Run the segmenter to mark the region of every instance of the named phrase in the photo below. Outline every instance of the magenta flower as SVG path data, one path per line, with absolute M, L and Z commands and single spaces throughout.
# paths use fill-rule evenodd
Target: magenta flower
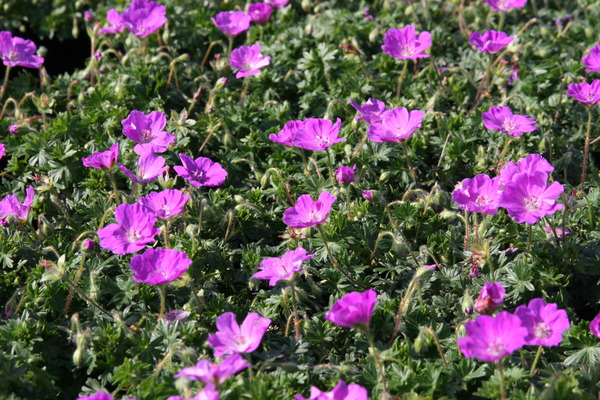
M 134 174 L 122 164 L 118 164 L 121 171 L 135 183 L 145 183 L 155 181 L 159 175 L 169 169 L 165 164 L 165 159 L 157 155 L 151 151 L 143 153 L 139 156 L 137 170 L 137 174 Z
M 270 64 L 270 56 L 263 57 L 261 53 L 261 46 L 256 44 L 250 46 L 242 46 L 232 51 L 230 58 L 230 66 L 238 70 L 236 78 L 240 78 L 254 75 L 260 72 L 260 68 L 261 68 Z
M 174 216 L 182 214 L 187 201 L 189 200 L 190 196 L 176 189 L 170 189 L 159 192 L 153 192 L 139 199 L 140 203 L 153 212 L 156 217 L 162 219 L 169 219 Z
M 200 187 L 204 186 L 213 187 L 220 186 L 225 180 L 227 176 L 227 172 L 222 168 L 220 164 L 205 157 L 200 157 L 195 160 L 184 154 L 180 154 L 179 156 L 183 166 L 175 166 L 173 167 L 179 176 L 189 181 L 190 184 L 196 187 Z
M 283 222 L 288 226 L 295 228 L 301 228 L 314 227 L 323 223 L 326 219 L 333 203 L 337 198 L 329 193 L 328 191 L 324 191 L 319 196 L 318 201 L 313 201 L 311 195 L 307 194 L 301 195 L 298 199 L 295 206 L 287 209 L 283 215 Z
M 498 212 L 498 205 L 502 188 L 501 183 L 499 178 L 491 178 L 485 174 L 480 174 L 472 178 L 466 178 L 457 185 L 452 193 L 452 199 L 458 204 L 460 209 L 469 211 L 470 212 L 485 213 L 489 215 L 496 215 Z
M 384 37 L 384 45 L 381 47 L 384 52 L 394 58 L 401 59 L 412 59 L 429 57 L 430 55 L 423 52 L 432 45 L 431 36 L 429 32 L 423 32 L 418 35 L 418 38 L 415 34 L 415 26 L 408 25 L 401 29 L 395 29 L 395 28 L 388 30 Z
M 516 309 L 515 314 L 521 319 L 523 326 L 527 328 L 528 334 L 525 338 L 525 345 L 544 346 L 548 347 L 557 346 L 562 340 L 562 333 L 571 326 L 570 325 L 566 311 L 557 309 L 557 305 L 554 303 L 547 304 L 542 298 L 536 298 L 531 300 L 527 306 L 521 305 Z
M 534 124 L 536 124 L 535 120 L 529 116 L 513 114 L 509 107 L 501 106 L 492 107 L 486 112 L 482 113 L 482 118 L 484 121 L 484 126 L 488 129 L 504 132 L 512 136 L 522 136 L 523 133 L 531 132 L 538 129 Z
M 505 188 L 500 197 L 499 206 L 505 208 L 510 216 L 518 223 L 536 224 L 542 217 L 554 214 L 557 210 L 562 210 L 564 206 L 555 201 L 565 189 L 559 182 L 554 182 L 547 187 L 548 176 L 542 172 L 534 172 L 533 174 L 521 173 L 514 175 L 511 182 L 505 184 Z
M 210 18 L 217 27 L 219 29 L 228 36 L 235 36 L 249 28 L 251 21 L 251 17 L 243 11 L 225 11 L 217 14 L 215 18 Z
M 114 34 L 122 32 L 126 28 L 122 20 L 122 17 L 116 9 L 110 9 L 107 13 L 107 20 L 111 26 L 107 27 L 100 28 L 99 34 Z
M 176 309 L 172 311 L 165 314 L 163 318 L 170 325 L 175 322 L 186 323 L 191 313 L 189 311 L 185 311 Z
M 299 394 L 294 396 L 295 400 L 368 400 L 368 393 L 366 389 L 359 385 L 355 384 L 346 384 L 344 381 L 340 380 L 335 388 L 329 392 L 323 392 L 316 387 L 311 387 L 310 396 L 308 399 Z
M 477 312 L 481 314 L 491 314 L 502 305 L 505 295 L 505 290 L 502 285 L 498 282 L 491 283 L 485 282 L 484 286 L 474 304 L 474 307 Z
M 362 115 L 356 118 L 357 121 L 362 119 L 368 124 L 381 121 L 381 114 L 386 111 L 386 107 L 385 103 L 379 100 L 373 98 L 369 98 L 367 102 L 362 106 L 358 105 L 355 101 L 349 100 L 350 104 Z
M 9 133 L 14 135 L 15 134 L 17 133 L 19 129 L 19 125 L 17 124 L 13 124 L 9 126 Z
M 317 151 L 324 150 L 339 142 L 345 141 L 345 138 L 338 137 L 341 125 L 341 121 L 338 117 L 335 126 L 331 120 L 313 118 L 304 119 L 304 129 L 298 130 L 295 133 L 292 138 L 292 143 L 296 146 L 304 149 Z
M 269 139 L 274 142 L 287 146 L 291 147 L 295 147 L 292 141 L 296 134 L 304 131 L 305 121 L 298 120 L 296 121 L 291 121 L 287 122 L 281 130 L 276 134 L 270 134 Z
M 101 391 L 89 396 L 86 396 L 78 397 L 77 400 L 113 400 L 113 396 L 109 394 L 104 391 Z
M 98 236 L 100 240 L 100 246 L 117 254 L 122 255 L 130 253 L 134 253 L 144 248 L 147 244 L 155 241 L 155 237 L 161 230 L 154 227 L 156 220 L 153 214 L 140 203 L 128 204 L 125 203 L 118 206 L 115 211 L 115 218 L 117 223 L 108 225 L 98 231 Z
M 497 361 L 506 355 L 511 354 L 522 347 L 525 343 L 525 338 L 528 334 L 527 330 L 522 324 L 520 318 L 506 311 L 502 311 L 494 317 L 485 315 L 479 315 L 474 321 L 470 321 L 465 324 L 467 336 L 458 339 L 457 341 L 461 351 L 466 358 L 475 358 L 482 361 Z
M 260 263 L 260 271 L 254 274 L 251 278 L 260 279 L 269 279 L 269 286 L 275 286 L 278 281 L 290 281 L 295 277 L 296 273 L 302 271 L 302 263 L 314 257 L 314 254 L 309 254 L 303 247 L 299 246 L 294 250 L 287 251 L 281 258 L 272 257 L 264 260 Z
M 336 179 L 339 183 L 343 183 L 346 184 L 354 182 L 354 176 L 356 168 L 356 164 L 354 164 L 353 167 L 343 166 L 340 167 L 335 171 Z
M 544 157 L 538 154 L 530 154 L 524 158 L 521 158 L 516 165 L 511 161 L 505 164 L 500 173 L 500 180 L 504 185 L 512 180 L 515 174 L 522 172 L 532 174 L 535 172 L 541 172 L 548 174 L 552 172 L 554 168 Z
M 289 0 L 265 0 L 265 3 L 270 5 L 274 8 L 278 9 L 283 7 L 288 4 Z
M 5 154 L 6 151 L 5 146 L 3 143 L 0 143 L 0 159 L 2 159 Z
M 20 66 L 28 68 L 40 68 L 42 63 L 44 62 L 44 58 L 35 55 L 37 48 L 35 44 L 31 40 L 27 40 L 19 37 L 13 37 L 10 31 L 2 31 L 0 34 L 0 57 L 2 57 L 4 65 L 12 67 L 16 66 Z
M 556 226 L 554 231 L 550 225 L 547 225 L 543 227 L 544 231 L 550 234 L 554 234 L 555 230 L 557 237 L 562 238 L 571 234 L 571 232 L 567 227 L 563 232 L 563 229 Z
M 593 334 L 597 337 L 600 338 L 600 314 L 598 314 L 590 323 L 589 328 L 592 334 Z
M 205 359 L 201 360 L 194 366 L 181 369 L 179 373 L 173 376 L 176 378 L 183 377 L 192 380 L 199 380 L 203 382 L 207 385 L 211 385 L 218 388 L 227 378 L 249 367 L 251 365 L 239 354 L 235 354 L 226 358 L 219 364 L 214 364 Z
M 21 204 L 16 196 L 11 194 L 5 196 L 0 202 L 0 224 L 5 227 L 9 225 L 8 217 L 11 216 L 22 222 L 26 221 L 35 195 L 34 187 L 30 186 L 26 190 L 26 196 L 22 204 Z
M 199 392 L 194 396 L 189 398 L 185 398 L 178 396 L 171 396 L 166 400 L 220 400 L 220 393 L 216 390 L 215 386 L 211 384 L 212 385 L 205 385 L 200 392 Z
M 220 357 L 227 355 L 241 353 L 250 353 L 257 349 L 260 344 L 263 337 L 271 322 L 270 319 L 261 317 L 258 313 L 249 313 L 240 327 L 237 322 L 235 313 L 227 312 L 218 317 L 216 322 L 218 331 L 208 337 L 208 341 L 214 350 L 215 357 Z
M 142 0 L 134 0 L 130 7 L 121 16 L 121 22 L 130 32 L 139 37 L 144 38 L 155 32 L 167 22 L 165 5 L 160 5 L 154 1 Z
M 371 190 L 364 190 L 362 193 L 363 198 L 364 198 L 370 202 L 374 201 L 373 200 L 373 191 Z
M 369 139 L 375 142 L 399 142 L 407 139 L 413 134 L 416 129 L 420 128 L 423 117 L 425 113 L 419 110 L 414 110 L 409 113 L 407 109 L 403 107 L 398 107 L 385 111 L 381 114 L 381 121 L 371 123 L 367 132 Z
M 268 4 L 264 3 L 254 3 L 249 6 L 248 10 L 248 14 L 253 22 L 260 24 L 262 24 L 268 20 L 269 20 L 272 14 L 272 6 Z
M 188 269 L 192 262 L 188 257 L 186 253 L 172 249 L 164 249 L 160 248 L 156 249 L 151 248 L 142 253 L 131 258 L 130 267 L 134 271 L 133 278 L 135 282 L 153 285 L 165 285 L 179 278 Z
M 362 329 L 367 329 L 377 299 L 377 294 L 372 288 L 362 293 L 354 292 L 347 294 L 335 302 L 331 310 L 326 313 L 325 319 L 343 327 Z
M 90 167 L 105 171 L 111 171 L 117 164 L 119 153 L 119 147 L 117 142 L 110 147 L 110 150 L 102 152 L 98 152 L 94 153 L 90 156 L 82 159 L 83 165 L 86 167 Z
M 125 136 L 139 144 L 134 147 L 134 151 L 138 154 L 149 151 L 157 153 L 161 153 L 166 151 L 168 146 L 175 142 L 175 137 L 171 134 L 163 130 L 166 125 L 166 119 L 165 114 L 159 111 L 150 112 L 147 116 L 139 110 L 135 110 L 130 113 L 126 119 L 121 122 Z
M 497 11 L 507 11 L 512 8 L 520 8 L 524 7 L 528 0 L 485 0 L 485 2 L 489 4 L 492 10 Z
M 600 44 L 590 49 L 590 53 L 582 58 L 583 65 L 588 68 L 584 71 L 588 73 L 595 72 L 600 72 Z
M 469 44 L 475 47 L 480 51 L 488 54 L 492 54 L 497 52 L 504 48 L 514 40 L 514 37 L 510 36 L 503 32 L 499 32 L 494 30 L 489 30 L 481 34 L 478 32 L 473 32 L 470 36 L 470 40 Z
M 586 82 L 580 83 L 576 83 L 570 84 L 566 92 L 566 94 L 578 101 L 586 104 L 591 105 L 595 104 L 600 101 L 600 79 L 595 79 L 591 85 Z

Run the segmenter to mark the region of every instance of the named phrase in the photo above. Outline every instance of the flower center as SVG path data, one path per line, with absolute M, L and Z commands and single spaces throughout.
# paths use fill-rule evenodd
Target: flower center
M 507 117 L 503 122 L 502 127 L 504 130 L 508 132 L 513 131 L 517 128 L 517 124 L 515 122 L 512 117 Z
M 133 243 L 137 242 L 141 238 L 141 234 L 136 230 L 134 229 L 132 229 L 127 232 L 126 237 L 128 242 Z
M 141 132 L 141 135 L 144 141 L 149 142 L 152 138 L 151 131 L 147 129 L 143 129 Z
M 192 176 L 196 181 L 203 182 L 204 180 L 204 171 L 200 170 L 195 170 L 192 174 Z
M 8 57 L 10 60 L 14 60 L 18 58 L 18 54 L 17 51 L 13 50 L 11 50 L 8 55 Z
M 551 336 L 552 335 L 552 331 L 550 327 L 546 324 L 543 322 L 539 322 L 534 328 L 534 333 L 535 337 L 540 338 L 547 338 Z
M 489 345 L 487 349 L 487 353 L 495 357 L 499 357 L 500 356 L 504 353 L 505 349 L 503 344 L 502 344 L 498 338 L 491 343 Z
M 317 143 L 320 147 L 329 145 L 330 141 L 329 137 L 328 137 L 324 135 L 317 135 L 316 134 L 315 139 Z
M 405 57 L 409 57 L 413 55 L 414 53 L 414 45 L 413 43 L 409 43 L 401 46 L 400 54 Z
M 592 92 L 590 92 L 586 94 L 585 97 L 588 102 L 593 102 L 595 98 L 595 94 Z
M 484 206 L 489 204 L 490 202 L 488 196 L 484 195 L 480 195 L 476 198 L 475 203 L 478 206 Z
M 313 221 L 317 221 L 321 219 L 321 213 L 317 210 L 311 210 L 308 216 L 309 220 Z
M 538 197 L 531 195 L 529 195 L 529 196 L 525 198 L 525 209 L 529 211 L 534 211 L 539 209 L 540 207 L 540 201 Z

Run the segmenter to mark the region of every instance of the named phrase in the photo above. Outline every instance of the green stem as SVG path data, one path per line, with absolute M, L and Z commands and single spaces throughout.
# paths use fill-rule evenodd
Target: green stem
M 383 370 L 383 366 L 379 357 L 379 354 L 375 345 L 373 337 L 369 328 L 367 326 L 366 332 L 367 336 L 373 356 L 375 360 L 381 380 L 383 388 L 382 399 L 386 400 L 389 396 L 387 385 L 387 382 Z
M 469 216 L 469 212 L 466 210 L 465 209 L 464 215 L 465 229 L 464 246 L 464 250 L 466 253 L 469 249 L 469 224 L 468 220 Z
M 416 282 L 417 278 L 415 273 L 415 277 L 410 282 L 406 292 L 399 305 L 398 312 L 397 311 L 396 321 L 393 332 L 392 337 L 390 340 L 389 345 L 391 346 L 397 335 L 402 317 L 404 313 L 405 308 L 407 308 L 407 305 L 411 298 L 413 293 L 416 286 Z
M 592 110 L 591 105 L 588 109 L 588 119 L 586 135 L 584 147 L 583 165 L 582 170 L 581 187 L 580 189 L 583 193 L 584 187 L 585 179 L 589 149 L 590 135 L 591 130 Z
M 118 205 L 122 204 L 121 203 L 119 194 L 115 178 L 113 172 L 109 172 L 108 175 L 111 182 L 112 187 L 114 192 L 115 200 L 117 204 Z
M 530 224 L 528 224 L 528 237 L 527 248 L 527 252 L 529 252 L 531 248 L 532 244 L 532 225 Z
M 2 86 L 0 88 L 0 100 L 2 99 L 5 92 L 6 87 L 7 87 L 11 66 L 6 66 L 5 76 L 3 82 Z
M 497 364 L 500 375 L 500 399 L 502 400 L 506 400 L 505 385 L 504 373 L 502 365 L 502 359 L 500 359 Z
M 400 97 L 402 85 L 407 71 L 408 65 L 408 61 L 406 58 L 404 61 L 404 64 L 402 72 L 399 78 L 398 79 L 397 91 L 396 96 L 398 98 Z
M 297 295 L 295 285 L 293 278 L 290 282 L 290 286 L 292 295 L 293 311 L 294 319 L 295 335 L 296 341 L 300 341 L 300 321 L 298 317 Z
M 334 258 L 328 244 L 323 230 L 321 226 L 317 224 L 317 229 L 319 232 L 323 241 L 325 248 L 331 263 L 336 268 L 350 281 L 355 285 L 363 289 L 364 290 L 368 288 L 366 287 L 355 280 L 339 266 L 338 262 Z
M 497 29 L 497 31 L 502 31 L 503 25 L 504 25 L 506 12 L 500 12 L 500 17 Z
M 406 144 L 406 140 L 401 140 L 400 143 L 403 148 L 405 154 L 405 158 L 407 165 L 409 169 L 409 172 L 413 177 L 415 181 L 415 184 L 418 184 L 418 178 L 417 180 L 416 170 L 414 169 L 410 160 L 410 155 L 408 147 Z
M 63 277 L 66 282 L 85 300 L 89 303 L 91 304 L 103 313 L 112 318 L 112 315 L 102 307 L 96 303 L 93 299 L 86 295 L 65 273 Z
M 164 219 L 163 222 L 163 234 L 164 236 L 165 246 L 168 250 L 170 248 L 169 239 L 169 221 L 166 219 Z
M 543 348 L 541 345 L 539 345 L 533 363 L 530 372 L 531 376 L 532 375 L 535 373 L 536 367 L 541 355 Z
M 159 314 L 158 319 L 163 319 L 165 308 L 166 288 L 166 286 L 161 284 L 162 285 L 157 285 L 158 287 L 159 292 L 160 296 L 160 310 Z
M 327 157 L 327 161 L 330 174 L 330 178 L 335 181 L 335 176 L 333 168 L 333 165 L 331 157 L 331 153 L 329 148 L 327 148 L 326 151 Z
M 348 219 L 350 219 L 352 218 L 351 207 L 351 203 L 349 195 L 349 185 L 347 185 L 344 187 L 345 191 L 344 189 L 346 199 L 347 207 Z
M 227 58 L 229 59 L 230 58 L 233 46 L 233 40 L 234 40 L 233 36 L 228 36 L 229 41 L 228 48 Z
M 431 335 L 432 335 L 435 341 L 443 363 L 445 368 L 448 368 L 448 366 L 442 346 L 436 333 L 433 329 L 429 328 L 426 328 L 427 332 Z

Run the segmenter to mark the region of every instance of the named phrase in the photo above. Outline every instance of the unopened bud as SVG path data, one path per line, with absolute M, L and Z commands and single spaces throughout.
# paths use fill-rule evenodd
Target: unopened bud
M 473 309 L 474 305 L 472 297 L 468 291 L 466 291 L 461 304 L 462 309 L 465 314 L 470 315 L 473 313 Z

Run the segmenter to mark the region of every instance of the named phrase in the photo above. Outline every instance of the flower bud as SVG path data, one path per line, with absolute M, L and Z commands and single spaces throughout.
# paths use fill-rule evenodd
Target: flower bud
M 477 312 L 481 314 L 491 314 L 502 305 L 504 298 L 505 294 L 505 290 L 499 282 L 489 283 L 486 282 L 478 297 L 475 302 L 474 307 Z
M 86 240 L 82 242 L 80 248 L 82 252 L 90 252 L 95 247 L 95 243 L 94 241 L 90 239 L 86 239 Z
M 385 182 L 389 179 L 390 175 L 390 173 L 389 171 L 385 171 L 380 175 L 379 180 L 381 182 Z
M 462 309 L 465 314 L 470 315 L 473 313 L 473 305 L 474 305 L 472 296 L 470 294 L 467 289 L 463 297 L 463 299 L 461 305 Z

